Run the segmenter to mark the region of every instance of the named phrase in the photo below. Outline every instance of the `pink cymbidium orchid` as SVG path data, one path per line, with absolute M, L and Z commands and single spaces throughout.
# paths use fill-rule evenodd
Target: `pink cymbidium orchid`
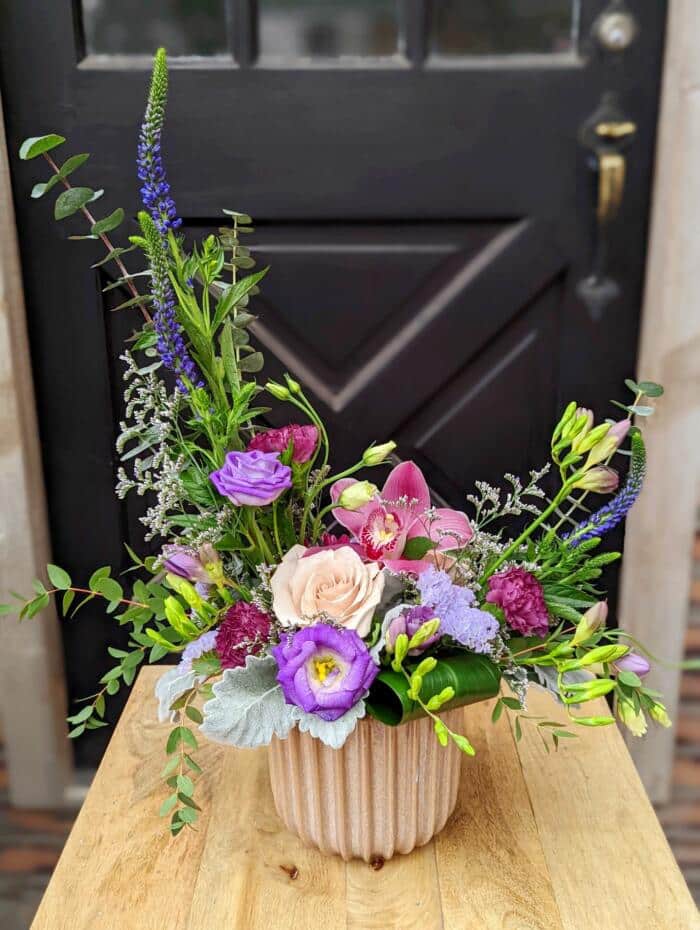
M 429 488 L 421 471 L 412 461 L 400 463 L 392 470 L 380 492 L 368 503 L 353 511 L 338 507 L 332 510 L 334 518 L 352 534 L 367 559 L 381 562 L 392 571 L 420 573 L 435 562 L 437 553 L 462 547 L 472 538 L 473 530 L 465 514 L 451 509 L 431 507 Z M 409 540 L 416 537 L 427 537 L 436 545 L 419 560 L 401 558 Z M 343 491 L 354 483 L 355 479 L 347 478 L 335 482 L 331 488 L 331 499 L 336 502 Z

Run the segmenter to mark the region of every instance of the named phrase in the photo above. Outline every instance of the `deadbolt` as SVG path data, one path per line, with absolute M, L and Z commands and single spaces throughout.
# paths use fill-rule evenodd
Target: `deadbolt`
M 594 24 L 592 32 L 602 47 L 611 52 L 618 52 L 623 51 L 629 47 L 637 35 L 638 27 L 634 16 L 626 10 L 611 10 L 607 12 L 603 12 Z

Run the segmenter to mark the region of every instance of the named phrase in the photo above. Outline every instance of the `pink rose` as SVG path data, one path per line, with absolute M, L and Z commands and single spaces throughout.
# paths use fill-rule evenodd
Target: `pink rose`
M 377 563 L 364 563 L 359 555 L 350 547 L 322 550 L 306 557 L 306 548 L 297 544 L 286 554 L 271 578 L 274 612 L 281 625 L 287 627 L 303 627 L 327 618 L 348 629 L 353 629 L 362 637 L 369 632 L 374 613 L 380 602 L 384 586 L 384 577 Z
M 512 567 L 489 578 L 488 583 L 489 591 L 484 600 L 502 607 L 508 625 L 523 635 L 547 636 L 549 627 L 549 617 L 541 585 L 533 575 L 519 567 Z
M 292 460 L 297 463 L 307 462 L 312 456 L 318 443 L 318 429 L 312 425 L 290 424 L 284 427 L 270 430 L 256 434 L 249 442 L 247 449 L 249 451 L 277 452 L 281 453 L 285 451 L 292 440 L 293 450 Z

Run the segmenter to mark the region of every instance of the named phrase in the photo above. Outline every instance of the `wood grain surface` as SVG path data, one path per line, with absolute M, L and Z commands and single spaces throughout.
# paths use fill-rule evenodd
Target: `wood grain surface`
M 321 927 L 352 930 L 598 930 L 696 930 L 700 925 L 696 910 L 617 729 L 580 730 L 580 739 L 567 741 L 557 753 L 546 754 L 533 727 L 523 726 L 523 739 L 517 744 L 505 716 L 494 726 L 489 722 L 491 702 L 465 709 L 465 729 L 478 751 L 475 759 L 465 759 L 457 811 L 439 838 L 408 856 L 370 865 L 321 856 L 284 830 L 273 808 L 264 750 L 240 751 L 207 745 L 201 753 L 206 767 L 199 794 L 205 813 L 196 827 L 172 841 L 156 812 L 161 799 L 162 747 L 168 726 L 156 724 L 152 691 L 159 669 L 142 671 L 33 923 L 31 930 L 317 930 Z M 548 696 L 532 691 L 529 712 L 551 716 L 557 713 Z

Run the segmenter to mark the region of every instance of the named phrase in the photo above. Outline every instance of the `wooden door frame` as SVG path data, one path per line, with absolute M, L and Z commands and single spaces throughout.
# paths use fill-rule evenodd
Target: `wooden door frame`
M 692 571 L 692 542 L 696 524 L 700 471 L 700 311 L 697 304 L 700 267 L 700 237 L 696 220 L 700 212 L 700 53 L 695 40 L 700 31 L 700 7 L 695 0 L 671 0 L 668 14 L 650 234 L 638 367 L 638 376 L 663 383 L 667 390 L 645 432 L 648 450 L 648 482 L 627 523 L 620 607 L 620 624 L 643 641 L 653 653 L 675 662 L 683 660 Z M 661 803 L 669 799 L 676 731 L 656 728 L 642 741 L 629 739 L 631 753 L 652 800 Z M 677 718 L 680 670 L 656 666 L 648 678 L 649 685 L 663 691 L 672 720 Z
M 0 99 L 0 235 L 0 409 L 3 418 L 0 433 L 0 598 L 6 601 L 8 590 L 30 591 L 33 579 L 44 575 L 50 552 L 49 536 L 23 292 L 8 159 Z M 9 779 L 10 802 L 17 807 L 55 808 L 63 805 L 71 776 L 71 755 L 65 721 L 66 695 L 60 630 L 53 606 L 36 619 L 19 624 L 12 617 L 0 621 L 0 713 Z
M 694 0 L 670 0 L 647 278 L 639 362 L 640 375 L 664 382 L 668 391 L 648 432 L 650 481 L 628 523 L 621 607 L 621 624 L 646 641 L 651 649 L 672 659 L 681 659 L 687 619 L 693 535 L 700 468 L 700 314 L 693 312 L 697 288 L 696 269 L 700 267 L 700 238 L 695 229 L 700 207 L 700 103 L 700 53 L 691 40 L 700 30 L 700 10 Z M 0 543 L 0 590 L 13 586 L 26 589 L 48 560 L 49 542 L 24 307 L 7 156 L 0 112 L 0 207 L 3 217 L 0 239 L 0 409 L 6 410 L 7 424 L 0 456 L 0 486 L 5 506 Z M 66 705 L 60 642 L 55 614 L 47 612 L 42 618 L 18 627 L 10 621 L 0 625 L 0 709 L 9 768 L 11 801 L 18 806 L 50 807 L 62 803 L 70 775 L 70 760 L 62 717 Z M 674 744 L 673 731 L 656 731 L 643 742 L 632 745 L 633 755 L 653 800 L 668 797 Z M 679 672 L 655 668 L 652 680 L 664 688 L 672 716 L 677 708 Z

